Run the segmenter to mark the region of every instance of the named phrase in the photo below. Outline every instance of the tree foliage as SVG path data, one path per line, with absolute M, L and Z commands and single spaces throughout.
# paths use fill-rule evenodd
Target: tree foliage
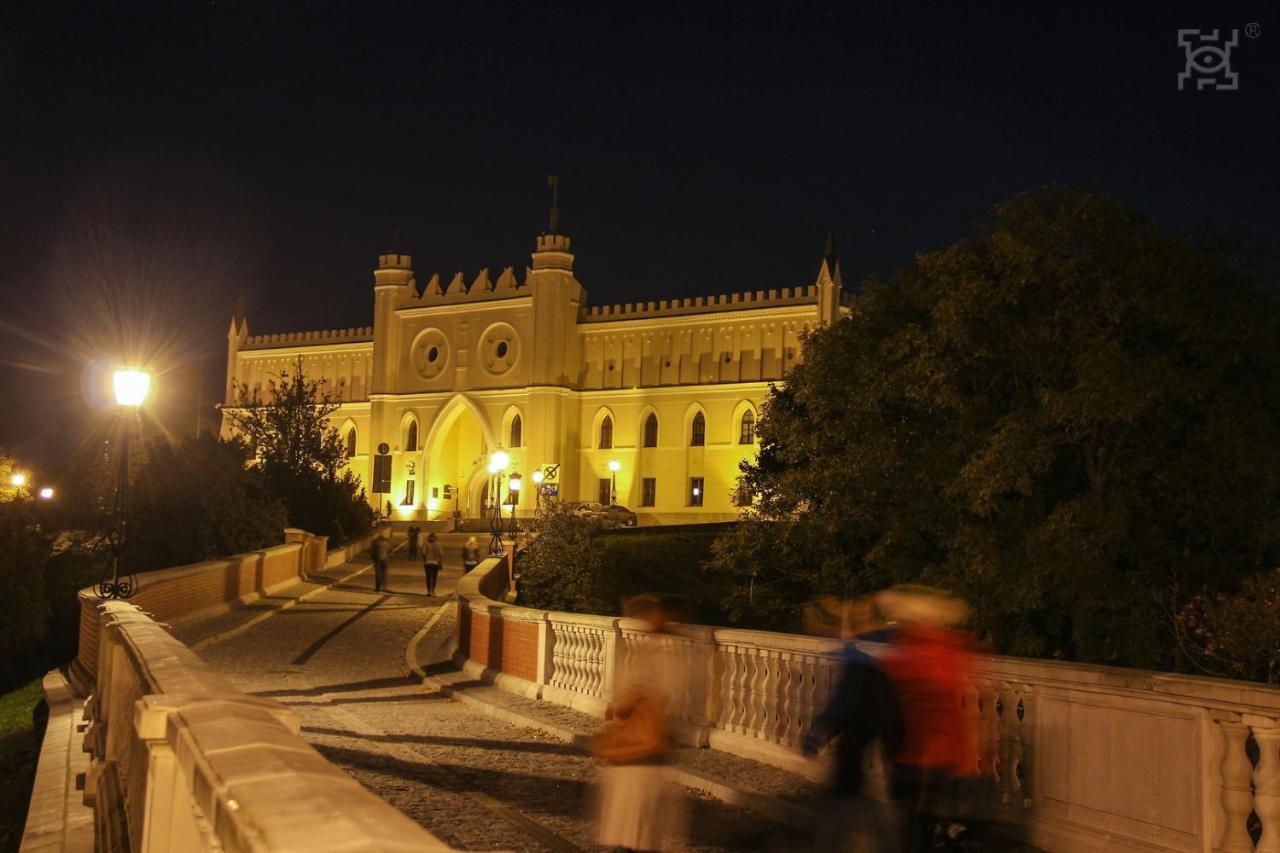
M 530 525 L 531 541 L 520 553 L 518 565 L 519 576 L 519 600 L 522 605 L 550 610 L 604 614 L 614 612 L 617 608 L 607 566 L 597 542 L 598 526 L 566 509 L 558 502 L 551 502 Z
M 1209 588 L 1273 565 L 1280 552 L 1280 382 L 1276 303 L 1262 282 L 1238 269 L 1226 246 L 1192 244 L 1103 198 L 1071 191 L 1044 191 L 1015 197 L 972 239 L 923 255 L 889 282 L 869 280 L 852 316 L 813 333 L 785 386 L 772 389 L 758 425 L 762 453 L 743 475 L 760 500 L 743 525 L 718 543 L 714 568 L 738 579 L 732 606 L 739 618 L 794 626 L 800 601 L 819 593 L 854 594 L 909 580 L 945 586 L 973 603 L 977 628 L 1002 651 L 1023 654 L 1059 653 L 1094 662 L 1170 666 L 1173 590 Z
M 49 554 L 48 542 L 38 522 L 35 505 L 25 490 L 12 490 L 0 499 L 0 596 L 5 603 L 6 615 L 0 622 L 0 692 L 39 673 L 43 642 L 46 636 L 49 609 L 45 594 L 45 575 Z M 14 461 L 9 457 L 0 454 L 0 470 L 14 471 Z
M 128 565 L 140 571 L 185 564 L 279 544 L 288 519 L 283 503 L 269 492 L 262 471 L 248 466 L 251 456 L 244 443 L 207 436 L 174 444 L 163 440 L 153 441 L 142 465 L 135 471 L 130 497 L 131 524 L 125 557 Z
M 373 514 L 366 501 L 358 477 L 346 467 L 345 447 L 338 432 L 328 419 L 340 407 L 319 381 L 307 380 L 300 358 L 292 372 L 286 370 L 268 382 L 268 393 L 262 397 L 240 383 L 235 386 L 236 406 L 228 412 L 233 425 L 254 451 L 255 467 L 262 472 L 270 492 L 286 502 L 290 524 L 327 536 L 335 545 L 372 528 Z

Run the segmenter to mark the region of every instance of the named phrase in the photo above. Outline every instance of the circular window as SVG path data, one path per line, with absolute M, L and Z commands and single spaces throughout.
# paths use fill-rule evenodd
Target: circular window
M 486 329 L 480 338 L 478 352 L 482 354 L 482 368 L 491 375 L 496 376 L 503 375 L 513 368 L 519 356 L 519 338 L 514 328 L 506 323 L 500 322 L 492 325 Z
M 435 328 L 429 328 L 422 331 L 415 337 L 410 353 L 411 362 L 416 372 L 424 379 L 433 379 L 441 375 L 447 366 L 449 355 L 449 344 L 443 332 Z

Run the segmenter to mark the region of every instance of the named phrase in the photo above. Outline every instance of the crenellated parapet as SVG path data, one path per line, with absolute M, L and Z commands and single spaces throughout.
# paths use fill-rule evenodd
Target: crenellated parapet
M 819 285 L 810 285 L 777 289 L 749 291 L 718 295 L 646 302 L 584 307 L 579 312 L 579 323 L 608 322 L 623 319 L 637 319 L 653 317 L 665 317 L 727 311 L 757 309 L 812 304 L 819 300 Z
M 439 274 L 432 274 L 420 292 L 412 292 L 408 297 L 397 303 L 397 310 L 505 299 L 529 294 L 528 281 L 531 270 L 526 270 L 524 280 L 518 277 L 513 267 L 507 266 L 494 278 L 491 274 L 489 268 L 485 268 L 468 281 L 464 273 L 458 272 L 446 279 Z
M 354 343 L 373 342 L 373 327 L 355 327 L 344 329 L 294 332 L 249 336 L 240 350 L 265 349 L 298 346 L 313 346 Z

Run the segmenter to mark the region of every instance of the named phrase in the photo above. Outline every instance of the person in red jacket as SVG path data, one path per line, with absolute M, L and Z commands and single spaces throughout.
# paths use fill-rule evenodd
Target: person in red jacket
M 890 794 L 900 810 L 903 852 L 931 850 L 948 798 L 954 795 L 958 782 L 977 775 L 977 734 L 963 710 L 963 699 L 970 666 L 971 645 L 967 637 L 952 627 L 964 620 L 968 608 L 958 599 L 926 588 L 896 587 L 877 596 L 877 604 L 896 627 L 892 648 L 880 661 L 894 687 L 902 719 L 902 736 L 888 758 L 891 765 Z

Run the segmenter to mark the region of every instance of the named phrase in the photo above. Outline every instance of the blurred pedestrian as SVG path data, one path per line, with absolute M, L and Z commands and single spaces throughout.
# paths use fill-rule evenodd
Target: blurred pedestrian
M 378 531 L 375 535 L 370 548 L 375 574 L 375 591 L 381 591 L 386 587 L 388 566 L 390 550 L 390 543 L 384 531 Z
M 891 796 L 899 812 L 903 853 L 932 850 L 937 842 L 947 843 L 949 820 L 959 812 L 959 795 L 977 775 L 977 737 L 964 713 L 964 693 L 969 671 L 969 639 L 952 627 L 964 620 L 968 609 L 959 599 L 927 588 L 903 586 L 888 590 L 877 597 L 877 604 L 896 627 L 891 648 L 881 660 L 894 688 L 902 712 L 903 732 L 899 745 L 888 755 L 891 763 Z
M 443 550 L 437 539 L 437 534 L 433 531 L 428 533 L 427 539 L 423 551 L 424 565 L 427 593 L 428 597 L 434 597 L 438 577 L 444 561 L 444 555 Z
M 409 559 L 416 559 L 418 555 L 418 542 L 420 534 L 420 530 L 415 524 L 411 524 L 408 529 L 407 533 L 408 541 L 408 555 Z
M 843 654 L 839 679 L 827 707 L 817 716 L 802 742 L 802 752 L 811 758 L 828 742 L 837 738 L 829 815 L 818 828 L 815 849 L 829 850 L 888 851 L 897 849 L 897 830 L 892 812 L 864 789 L 864 760 L 868 749 L 879 739 L 883 754 L 894 754 L 902 742 L 902 718 L 894 688 L 876 658 L 857 646 L 859 636 L 879 636 L 884 627 L 872 598 L 841 605 L 843 633 L 850 641 Z M 884 791 L 883 781 L 877 788 Z
M 632 643 L 624 665 L 619 668 L 613 701 L 605 717 L 609 720 L 591 743 L 591 753 L 607 763 L 600 776 L 600 804 L 599 843 L 607 847 L 652 851 L 665 850 L 680 846 L 685 834 L 684 800 L 668 771 L 667 759 L 671 744 L 669 711 L 674 697 L 679 696 L 684 667 L 661 639 L 668 617 L 657 597 L 640 595 L 625 602 L 624 615 L 641 621 L 643 633 Z
M 462 550 L 462 558 L 464 574 L 471 571 L 478 565 L 481 560 L 481 553 L 477 538 L 471 535 L 466 541 Z

